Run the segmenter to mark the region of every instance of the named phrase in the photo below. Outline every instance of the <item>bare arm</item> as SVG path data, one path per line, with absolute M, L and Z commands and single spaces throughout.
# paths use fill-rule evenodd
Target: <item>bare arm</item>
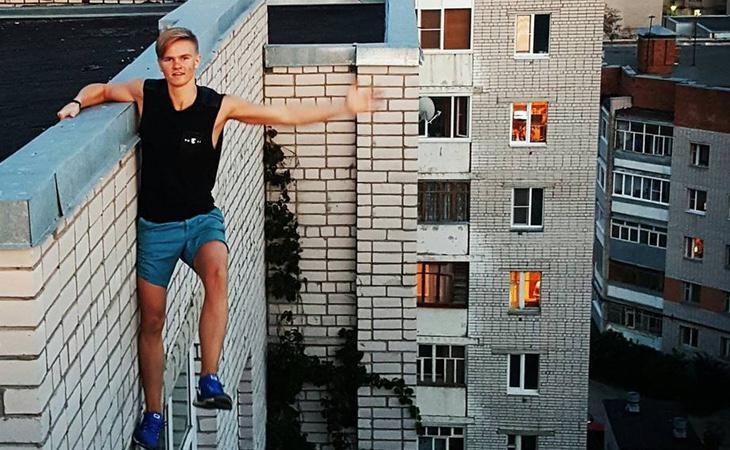
M 295 105 L 279 106 L 267 106 L 248 103 L 239 97 L 225 96 L 222 107 L 225 119 L 232 119 L 251 124 L 284 125 L 302 125 L 326 121 L 340 115 L 351 115 L 372 110 L 373 106 L 372 89 L 358 89 L 354 83 L 348 93 L 345 103 L 340 105 L 304 106 Z
M 143 80 L 136 79 L 123 83 L 100 83 L 90 84 L 81 89 L 72 102 L 65 105 L 57 114 L 59 120 L 76 117 L 82 108 L 88 107 L 107 102 L 135 102 L 140 104 L 143 96 Z

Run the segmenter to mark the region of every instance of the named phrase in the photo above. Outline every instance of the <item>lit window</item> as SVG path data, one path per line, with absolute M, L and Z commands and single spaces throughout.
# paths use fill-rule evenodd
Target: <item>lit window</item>
M 470 49 L 471 37 L 471 9 L 465 8 L 459 9 L 422 9 L 418 10 L 419 27 L 421 48 L 428 49 L 463 50 Z
M 701 286 L 697 284 L 688 282 L 683 282 L 683 290 L 684 294 L 683 299 L 685 302 L 696 303 L 700 303 Z
M 540 307 L 541 272 L 510 272 L 510 308 L 515 309 L 538 308 Z
M 709 167 L 709 145 L 704 144 L 692 143 L 690 145 L 690 165 L 698 167 Z
M 509 354 L 508 377 L 508 394 L 536 394 L 538 391 L 539 354 Z
M 420 223 L 436 223 L 469 222 L 470 185 L 468 181 L 449 181 L 445 182 L 437 181 L 421 181 L 418 185 L 418 210 L 419 214 L 418 219 Z
M 680 337 L 680 343 L 685 346 L 696 348 L 698 345 L 698 329 L 691 327 L 681 326 L 679 327 Z
M 707 192 L 699 190 L 687 188 L 688 196 L 688 212 L 699 213 L 705 214 L 706 210 L 707 196 Z
M 421 262 L 417 264 L 416 283 L 416 290 L 418 306 L 437 307 L 466 307 L 468 300 L 468 263 L 462 262 L 449 263 L 427 262 Z
M 456 386 L 461 386 L 465 385 L 465 346 L 418 344 L 417 376 L 418 384 L 425 385 Z
M 537 450 L 537 435 L 513 435 L 511 434 L 507 436 L 507 450 Z
M 511 143 L 545 143 L 547 134 L 548 106 L 548 102 L 534 102 L 530 103 L 512 103 L 512 124 Z
M 419 436 L 418 450 L 464 450 L 464 428 L 460 427 L 436 427 L 428 426 L 424 428 L 423 434 Z
M 684 236 L 684 254 L 685 258 L 702 261 L 704 252 L 704 247 L 703 240 L 699 238 L 695 237 L 690 237 Z
M 435 109 L 435 115 L 429 119 L 422 117 L 419 123 L 419 136 L 431 138 L 468 138 L 470 117 L 469 112 L 469 97 L 426 97 L 432 101 Z
M 516 19 L 515 53 L 518 55 L 523 55 L 548 54 L 549 50 L 550 18 L 550 14 L 533 14 L 529 15 L 518 15 Z

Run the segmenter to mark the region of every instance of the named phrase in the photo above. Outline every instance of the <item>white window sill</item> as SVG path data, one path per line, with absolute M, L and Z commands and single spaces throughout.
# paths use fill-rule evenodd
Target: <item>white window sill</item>
M 539 396 L 539 392 L 535 390 L 526 390 L 520 389 L 508 388 L 507 395 L 531 396 L 535 397 Z
M 684 260 L 696 263 L 702 263 L 703 259 L 701 258 L 695 258 L 687 256 L 684 256 L 683 258 Z
M 464 138 L 459 137 L 457 138 L 435 138 L 429 137 L 419 136 L 419 143 L 423 142 L 424 143 L 471 143 L 472 141 L 470 137 Z
M 699 216 L 704 216 L 706 215 L 706 211 L 695 210 L 691 209 L 688 209 L 684 212 L 691 214 Z
M 515 225 L 513 224 L 510 229 L 510 231 L 515 232 L 539 232 L 543 231 L 544 227 L 542 226 L 527 226 Z
M 514 148 L 525 147 L 534 147 L 536 148 L 547 147 L 547 143 L 541 142 L 537 143 L 523 142 L 514 142 L 510 141 L 509 146 Z
M 550 58 L 550 53 L 514 53 L 512 57 L 516 60 L 546 60 Z
M 527 316 L 534 315 L 540 315 L 540 307 L 524 307 L 522 308 L 509 308 L 507 312 L 509 316 L 510 315 L 519 315 L 517 316 L 523 315 Z

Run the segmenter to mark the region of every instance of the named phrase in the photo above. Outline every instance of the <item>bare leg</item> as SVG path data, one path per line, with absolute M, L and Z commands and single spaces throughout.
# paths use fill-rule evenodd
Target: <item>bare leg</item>
M 228 298 L 227 275 L 228 253 L 227 247 L 221 241 L 212 241 L 205 244 L 199 249 L 194 258 L 193 265 L 204 285 L 205 295 L 199 325 L 199 335 L 201 347 L 201 376 L 217 372 L 225 335 L 228 316 Z
M 162 393 L 164 361 L 164 353 L 162 335 L 165 320 L 166 292 L 165 288 L 152 284 L 137 276 L 137 288 L 141 314 L 141 327 L 138 340 L 138 348 L 142 383 L 145 396 L 146 410 L 162 413 L 162 403 L 161 399 Z

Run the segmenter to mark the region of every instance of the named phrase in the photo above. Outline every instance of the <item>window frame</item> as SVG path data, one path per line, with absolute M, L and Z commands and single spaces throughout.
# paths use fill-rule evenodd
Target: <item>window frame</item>
M 637 174 L 620 170 L 614 170 L 613 175 L 613 189 L 611 195 L 620 198 L 625 198 L 664 206 L 668 206 L 670 201 L 669 196 L 671 186 L 669 180 L 661 178 L 642 175 Z M 659 201 L 653 200 L 651 198 L 655 192 L 653 182 L 659 181 Z M 639 197 L 632 195 L 635 191 L 634 186 L 634 180 L 638 178 L 641 180 L 639 192 L 641 193 Z M 625 194 L 624 191 L 626 177 L 631 177 L 631 185 L 630 194 Z M 644 180 L 649 180 L 649 199 L 642 197 L 645 191 L 644 184 Z M 666 202 L 660 200 L 665 197 L 665 187 L 666 189 Z M 621 183 L 618 183 L 617 178 L 621 176 Z M 616 191 L 619 189 L 620 193 Z
M 679 325 L 679 340 L 681 346 L 695 349 L 699 347 L 699 331 L 697 328 L 683 325 Z M 685 342 L 685 337 L 687 337 L 689 342 Z
M 702 262 L 704 259 L 704 239 L 694 236 L 684 236 L 684 252 L 683 250 L 684 259 L 693 261 Z M 696 241 L 699 241 L 701 245 L 701 251 L 696 251 Z M 699 257 L 696 255 L 700 255 Z
M 507 450 L 524 450 L 523 445 L 522 438 L 526 436 L 533 437 L 535 440 L 534 445 L 532 448 L 536 450 L 539 449 L 539 439 L 537 435 L 531 434 L 507 434 Z M 514 443 L 510 442 L 510 438 L 514 438 Z
M 467 346 L 454 344 L 428 343 L 419 343 L 417 354 L 417 368 L 416 379 L 417 385 L 424 386 L 447 387 L 466 387 L 467 351 Z M 449 356 L 437 356 L 437 347 L 448 347 Z M 444 382 L 437 381 L 438 367 L 440 362 L 442 366 Z M 450 360 L 453 365 L 453 372 L 450 374 L 453 381 L 447 381 L 447 371 Z M 430 347 L 430 356 L 424 357 L 420 356 L 422 347 Z M 455 347 L 463 349 L 463 357 L 453 356 Z M 431 372 L 426 373 L 426 360 L 430 361 Z M 464 380 L 460 380 L 459 373 L 460 373 Z M 458 370 L 461 365 L 461 372 Z M 425 379 L 430 376 L 430 380 Z
M 523 353 L 507 353 L 507 395 L 522 395 L 535 396 L 539 395 L 540 379 L 540 354 L 533 352 L 527 352 Z M 526 380 L 526 355 L 537 355 L 537 372 L 536 377 L 537 387 L 534 389 L 525 388 Z M 519 387 L 514 387 L 510 385 L 511 374 L 512 370 L 512 356 L 519 356 L 520 366 L 519 383 Z
M 720 339 L 720 358 L 727 360 L 730 360 L 730 336 L 721 336 Z
M 701 296 L 702 286 L 696 283 L 689 282 L 687 281 L 683 281 L 683 302 L 693 304 L 700 304 L 701 300 Z
M 690 158 L 689 165 L 690 167 L 706 169 L 709 168 L 710 158 L 710 145 L 702 143 L 694 142 L 690 142 L 690 153 L 689 151 Z M 702 149 L 706 149 L 707 156 L 706 161 L 707 159 L 707 164 L 700 164 L 702 160 Z
M 475 18 L 473 1 L 459 1 L 439 0 L 440 6 L 436 8 L 434 2 L 427 2 L 416 0 L 416 13 L 419 47 L 424 53 L 433 54 L 452 54 L 456 53 L 465 54 L 469 54 L 473 53 L 474 43 L 474 36 Z M 455 9 L 466 9 L 470 10 L 469 49 L 444 49 L 445 37 L 446 10 L 452 10 Z M 439 48 L 423 48 L 421 45 L 421 18 L 423 10 L 440 11 Z M 429 3 L 424 7 L 423 3 Z
M 446 98 L 450 99 L 450 115 L 449 132 L 450 136 L 428 136 L 428 130 L 429 122 L 419 120 L 418 140 L 422 142 L 471 142 L 472 126 L 472 96 L 464 94 L 447 94 L 437 93 L 437 95 L 420 95 L 419 99 L 423 97 L 434 98 Z M 458 127 L 457 103 L 456 98 L 465 98 L 467 102 L 467 115 L 466 120 L 467 132 L 467 136 L 457 136 L 456 134 Z M 420 122 L 424 122 L 424 134 L 420 133 Z
M 531 101 L 519 101 L 510 103 L 509 130 L 509 147 L 547 147 L 548 142 L 547 138 L 550 121 L 550 102 L 547 100 L 535 100 Z M 544 103 L 546 106 L 546 113 L 547 119 L 545 125 L 545 141 L 537 141 L 533 142 L 531 139 L 532 119 L 532 106 L 537 103 Z M 525 125 L 526 131 L 525 135 L 527 139 L 525 141 L 513 140 L 514 122 L 514 109 L 516 104 L 526 104 L 526 112 L 528 112 Z
M 545 218 L 545 187 L 512 187 L 511 210 L 510 230 L 515 231 L 540 231 L 544 230 Z M 515 224 L 515 213 L 516 190 L 518 189 L 528 189 L 527 219 L 529 223 L 527 224 Z M 532 225 L 533 195 L 533 190 L 538 189 L 542 191 L 542 206 L 541 223 L 538 225 Z M 525 208 L 522 204 L 519 208 Z
M 661 123 L 640 121 L 627 118 L 616 118 L 614 149 L 622 151 L 652 156 L 671 158 L 673 148 L 674 130 L 674 126 Z M 658 126 L 657 133 L 647 133 L 647 126 Z M 637 150 L 636 144 L 636 137 L 640 137 L 641 146 L 641 150 Z M 667 128 L 671 130 L 671 135 L 661 133 L 661 128 Z M 642 131 L 636 131 L 632 129 L 634 125 L 641 125 Z M 651 153 L 644 150 L 651 147 Z M 648 141 L 652 142 L 651 146 L 646 145 Z M 626 128 L 622 127 L 625 122 Z M 661 152 L 657 151 L 661 147 Z
M 468 224 L 470 220 L 471 180 L 418 180 L 418 224 L 425 224 Z M 445 198 L 448 197 L 450 204 L 447 219 L 440 219 L 430 220 L 427 218 L 438 215 L 443 216 L 443 211 L 446 204 Z M 460 221 L 458 205 L 460 196 L 466 196 L 464 217 Z M 430 195 L 435 195 L 438 207 L 436 213 L 429 214 L 429 204 Z M 426 190 L 427 187 L 434 187 L 431 185 L 441 185 L 433 190 Z
M 686 188 L 688 201 L 687 206 L 686 212 L 688 213 L 705 216 L 706 215 L 707 207 L 707 191 L 691 188 Z M 698 209 L 699 201 L 700 194 L 704 194 L 704 209 Z
M 610 238 L 618 240 L 628 242 L 640 245 L 646 245 L 650 247 L 663 249 L 667 249 L 668 230 L 665 228 L 622 219 L 612 218 L 611 223 Z M 642 242 L 642 237 L 646 232 L 646 243 Z M 631 238 L 634 233 L 638 239 L 635 240 Z M 656 245 L 650 242 L 655 239 Z M 623 238 L 625 233 L 628 238 Z M 618 235 L 614 232 L 618 230 Z M 627 229 L 627 233 L 622 232 Z
M 604 143 L 608 143 L 609 127 L 609 123 L 610 115 L 605 108 L 601 107 L 600 111 L 599 128 L 599 137 Z
M 425 450 L 420 447 L 422 439 L 432 438 L 430 448 L 435 448 L 434 442 L 438 440 L 445 440 L 445 450 L 452 450 L 452 440 L 461 440 L 461 449 L 466 449 L 465 432 L 465 427 L 445 426 L 423 426 L 423 433 L 418 436 L 418 444 L 417 448 L 420 450 Z M 441 433 L 446 429 L 449 429 L 449 434 L 445 434 Z M 438 430 L 436 434 L 430 434 L 434 429 Z
M 522 59 L 549 59 L 551 47 L 552 23 L 552 12 L 537 12 L 533 13 L 515 13 L 513 38 L 514 42 L 513 47 L 513 58 L 517 60 Z M 547 52 L 543 53 L 534 53 L 535 41 L 535 16 L 539 16 L 544 15 L 548 16 L 548 27 L 547 48 Z M 529 51 L 518 51 L 518 36 L 519 18 L 522 17 L 530 17 L 529 46 Z
M 661 337 L 663 330 L 663 317 L 659 314 L 640 308 L 617 302 L 605 302 L 605 313 L 606 321 L 609 323 L 655 337 Z M 628 317 L 631 317 L 632 323 L 629 323 Z M 618 317 L 619 321 L 614 320 Z
M 597 166 L 596 181 L 602 192 L 606 193 L 607 172 L 607 168 L 605 163 L 599 157 L 597 161 Z
M 508 307 L 511 312 L 524 312 L 531 311 L 538 312 L 541 310 L 542 302 L 542 298 L 541 294 L 542 290 L 543 271 L 509 271 L 509 280 L 510 286 L 508 300 Z M 536 286 L 538 290 L 537 301 L 537 306 L 526 306 L 524 292 L 525 294 L 527 280 L 526 279 L 526 274 L 538 274 L 538 278 L 536 282 Z M 513 306 L 512 295 L 513 279 L 513 274 L 518 274 L 517 291 L 517 307 Z
M 461 309 L 468 308 L 469 300 L 469 263 L 464 261 L 417 261 L 417 273 L 416 282 L 417 296 L 416 294 L 417 307 L 432 308 L 448 308 Z M 437 275 L 436 290 L 437 296 L 440 292 L 441 276 L 451 276 L 451 296 L 448 302 L 444 302 L 439 298 L 434 302 L 430 303 L 425 301 L 425 288 L 427 280 L 425 275 Z M 463 301 L 455 302 L 455 289 L 457 281 L 465 283 L 465 297 Z M 426 265 L 434 265 L 438 267 L 438 272 L 426 272 Z M 448 265 L 453 265 L 451 273 L 445 272 L 441 272 L 442 268 Z M 463 276 L 464 280 L 457 280 L 457 276 Z M 417 294 L 420 287 L 422 295 Z M 462 268 L 457 272 L 457 265 Z M 419 284 L 419 274 L 421 274 L 420 282 L 421 286 Z

